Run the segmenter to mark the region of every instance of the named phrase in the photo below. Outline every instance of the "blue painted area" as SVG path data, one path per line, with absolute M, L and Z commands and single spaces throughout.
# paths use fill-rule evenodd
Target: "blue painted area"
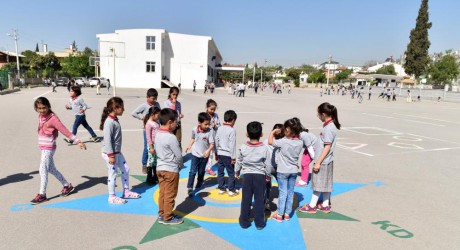
M 31 204 L 17 204 L 19 205 L 15 205 L 10 208 L 10 211 L 13 212 L 18 212 L 27 211 L 32 209 L 35 207 Z
M 279 223 L 269 219 L 266 226 L 263 230 L 257 230 L 254 223 L 247 229 L 242 229 L 238 223 L 216 223 L 197 221 L 193 220 L 202 227 L 214 234 L 238 247 L 242 249 L 288 249 L 292 250 L 301 249 L 306 249 L 306 247 L 297 216 L 295 214 L 290 221 L 285 221 Z
M 363 187 L 369 185 L 367 184 L 343 183 L 342 183 L 334 182 L 333 187 L 333 192 L 331 193 L 331 197 L 332 197 Z M 296 187 L 294 188 L 294 192 L 295 192 L 300 205 L 302 205 L 305 203 L 310 202 L 312 195 L 313 191 L 311 190 L 310 185 L 306 187 Z
M 376 186 L 377 187 L 387 185 L 386 183 L 375 181 L 377 182 L 369 182 L 369 184 L 372 184 Z

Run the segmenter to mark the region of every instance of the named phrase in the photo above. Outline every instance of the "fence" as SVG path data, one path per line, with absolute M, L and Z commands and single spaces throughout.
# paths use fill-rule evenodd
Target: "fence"
M 9 88 L 8 75 L 8 70 L 4 70 L 0 69 L 0 90 L 1 90 Z
M 407 95 L 407 91 L 410 90 L 412 99 L 417 101 L 417 97 L 420 96 L 421 100 L 428 100 L 437 101 L 440 96 L 442 101 L 453 102 L 460 103 L 460 92 L 445 91 L 442 89 L 430 89 L 408 88 L 401 88 L 397 87 L 399 88 L 395 88 L 395 91 L 398 96 L 405 98 Z M 379 94 L 383 91 L 387 92 L 387 88 L 393 90 L 393 88 L 372 87 L 372 92 L 374 96 Z M 367 91 L 367 87 L 364 87 L 366 93 Z

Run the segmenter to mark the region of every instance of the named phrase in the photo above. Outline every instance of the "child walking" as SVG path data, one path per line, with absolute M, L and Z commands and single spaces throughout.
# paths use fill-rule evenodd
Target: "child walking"
M 48 182 L 48 173 L 50 173 L 56 177 L 60 181 L 63 187 L 61 191 L 61 196 L 67 196 L 75 189 L 70 182 L 69 184 L 62 174 L 56 168 L 53 157 L 57 148 L 56 144 L 56 140 L 58 136 L 58 131 L 78 143 L 81 149 L 86 149 L 86 145 L 82 142 L 66 128 L 51 109 L 51 105 L 48 99 L 44 97 L 40 97 L 35 100 L 34 105 L 35 111 L 39 113 L 38 122 L 38 145 L 41 152 L 41 158 L 39 171 L 41 179 L 39 192 L 31 202 L 31 203 L 36 204 L 44 202 L 47 200 L 46 195 L 46 190 Z
M 228 176 L 228 196 L 234 196 L 238 194 L 238 191 L 235 187 L 235 176 L 234 167 L 236 152 L 236 131 L 233 127 L 235 123 L 237 118 L 237 114 L 232 110 L 227 110 L 224 115 L 224 124 L 218 130 L 216 134 L 215 141 L 218 160 L 218 184 L 219 194 L 224 194 L 227 190 L 225 186 L 224 171 L 226 169 Z
M 244 176 L 243 180 L 241 208 L 239 220 L 240 226 L 245 229 L 251 226 L 250 216 L 252 201 L 254 198 L 254 204 L 253 208 L 254 216 L 254 221 L 257 229 L 261 231 L 265 226 L 264 208 L 266 187 L 265 183 L 270 181 L 271 169 L 271 159 L 269 150 L 260 140 L 263 134 L 262 131 L 262 124 L 259 122 L 250 122 L 247 126 L 247 136 L 250 140 L 242 145 L 241 145 L 235 165 L 236 178 L 240 178 L 240 171 Z
M 303 130 L 300 134 L 300 138 L 303 142 L 304 151 L 302 155 L 301 162 L 301 177 L 299 181 L 296 181 L 296 186 L 306 186 L 308 185 L 310 169 L 309 166 L 312 160 L 315 156 L 315 149 L 317 146 L 317 140 L 316 136 L 311 133 L 310 133 L 308 129 L 303 129 Z
M 292 118 L 284 122 L 284 138 L 278 140 L 274 140 L 275 134 L 280 132 L 280 130 L 276 129 L 272 131 L 268 139 L 269 144 L 276 148 L 280 148 L 279 159 L 278 158 L 277 178 L 279 186 L 278 211 L 270 217 L 277 222 L 282 222 L 283 216 L 286 221 L 290 220 L 292 211 L 295 181 L 297 176 L 298 168 L 298 162 L 299 156 L 303 148 L 303 141 L 298 138 L 303 128 L 298 118 Z
M 215 112 L 217 108 L 217 103 L 212 99 L 208 99 L 207 103 L 206 104 L 206 112 L 210 115 L 211 119 L 211 121 L 210 125 L 213 131 L 215 137 L 217 130 L 221 125 L 220 123 L 218 114 Z M 213 148 L 213 149 L 207 163 L 206 168 L 206 173 L 207 173 L 212 176 L 216 176 L 216 174 L 212 169 L 212 158 L 215 154 L 215 148 Z
M 171 87 L 169 92 L 168 99 L 164 102 L 164 106 L 165 108 L 169 108 L 177 112 L 178 116 L 177 122 L 177 126 L 173 133 L 176 136 L 180 146 L 182 149 L 181 143 L 181 139 L 182 135 L 181 130 L 181 120 L 184 116 L 182 113 L 181 104 L 177 99 L 179 95 L 179 89 L 176 87 Z
M 131 114 L 136 119 L 144 121 L 144 119 L 150 107 L 155 106 L 161 109 L 161 108 L 158 102 L 157 103 L 158 94 L 157 90 L 153 88 L 151 88 L 147 90 L 146 97 L 146 102 L 138 106 Z M 144 130 L 143 131 L 143 138 L 144 144 L 141 161 L 142 165 L 142 171 L 145 175 L 147 173 L 147 169 L 146 166 L 148 159 L 148 152 L 147 148 L 148 148 L 146 135 L 145 126 L 143 126 Z
M 159 185 L 160 191 L 158 203 L 159 204 L 158 219 L 157 219 L 160 224 L 169 225 L 174 225 L 183 223 L 183 220 L 174 216 L 173 211 L 178 190 L 179 176 L 179 172 L 183 166 L 182 152 L 177 139 L 172 133 L 177 127 L 178 113 L 170 108 L 165 108 L 160 111 L 159 118 L 160 126 L 161 126 L 156 135 L 155 142 L 155 149 L 158 157 L 157 164 L 157 173 L 159 181 Z
M 122 99 L 118 97 L 111 97 L 108 101 L 101 115 L 101 120 L 100 129 L 103 130 L 104 136 L 102 151 L 101 156 L 107 164 L 108 174 L 108 194 L 109 192 L 108 202 L 112 204 L 123 204 L 127 202 L 126 199 L 136 199 L 141 197 L 139 194 L 129 190 L 129 168 L 121 151 L 122 143 L 122 132 L 118 117 L 124 113 L 124 104 Z M 121 171 L 121 176 L 123 191 L 122 197 L 116 196 L 115 189 L 117 173 L 117 169 Z
M 207 113 L 203 112 L 198 114 L 198 126 L 192 129 L 192 137 L 188 146 L 185 151 L 186 152 L 190 149 L 192 149 L 192 154 L 191 165 L 187 187 L 188 191 L 188 196 L 191 197 L 193 196 L 193 190 L 194 180 L 197 173 L 198 173 L 197 184 L 195 189 L 199 189 L 202 187 L 204 179 L 206 164 L 214 147 L 214 131 L 210 127 L 211 117 Z
M 325 213 L 331 212 L 330 201 L 330 195 L 333 190 L 333 165 L 334 151 L 336 144 L 337 129 L 338 131 L 341 126 L 338 120 L 337 108 L 327 102 L 320 105 L 317 110 L 319 119 L 324 122 L 322 130 L 320 134 L 320 140 L 319 142 L 323 147 L 322 151 L 316 160 L 313 169 L 311 187 L 313 191 L 313 195 L 310 203 L 305 205 L 298 210 L 301 212 L 312 213 L 316 213 L 318 209 Z M 323 200 L 322 204 L 317 205 L 321 193 Z
M 156 173 L 157 157 L 154 146 L 155 138 L 157 132 L 160 126 L 158 120 L 160 111 L 161 111 L 159 107 L 153 106 L 149 108 L 149 109 L 147 114 L 144 119 L 147 141 L 148 156 L 147 165 L 147 175 L 146 182 L 153 185 L 158 183 L 158 177 Z
M 74 110 L 75 116 L 75 120 L 73 126 L 72 134 L 75 135 L 77 134 L 78 128 L 81 124 L 91 135 L 90 140 L 94 142 L 99 142 L 100 140 L 91 127 L 87 122 L 85 113 L 87 109 L 87 105 L 81 97 L 81 88 L 78 86 L 70 86 L 70 97 L 69 102 L 66 106 L 66 109 Z M 68 143 L 73 144 L 73 140 L 67 137 L 63 139 Z

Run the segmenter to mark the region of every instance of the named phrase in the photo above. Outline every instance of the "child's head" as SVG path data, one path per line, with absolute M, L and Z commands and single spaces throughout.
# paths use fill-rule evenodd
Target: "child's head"
M 51 109 L 51 105 L 49 101 L 46 97 L 40 97 L 36 99 L 34 103 L 34 107 L 35 111 L 39 113 L 41 115 L 45 116 L 53 112 Z
M 224 122 L 228 123 L 232 123 L 234 124 L 237 118 L 237 116 L 236 112 L 232 110 L 229 110 L 224 113 Z
M 159 116 L 159 122 L 161 126 L 165 128 L 171 132 L 176 129 L 178 116 L 177 112 L 169 108 L 165 108 L 161 110 Z
M 157 100 L 158 94 L 157 90 L 153 88 L 151 88 L 147 90 L 147 95 L 146 97 L 148 102 L 151 103 L 155 102 Z
M 179 94 L 179 88 L 178 88 L 174 86 L 175 87 L 172 87 L 170 88 L 168 98 L 171 99 L 177 99 L 177 98 Z
M 211 118 L 210 115 L 205 112 L 202 112 L 198 114 L 198 120 L 199 126 L 201 130 L 207 130 L 210 126 L 210 122 Z
M 275 133 L 274 136 L 275 139 L 280 139 L 284 137 L 284 133 L 283 124 L 277 123 L 279 124 L 275 124 L 272 130 L 279 129 L 280 129 L 280 132 L 279 133 Z
M 297 136 L 302 132 L 303 128 L 302 124 L 301 124 L 299 119 L 295 117 L 285 121 L 284 126 L 284 132 L 285 136 L 290 137 Z
M 333 105 L 329 103 L 325 102 L 318 106 L 317 113 L 318 111 L 318 116 L 321 121 L 324 122 L 332 118 L 333 121 L 338 130 L 341 126 L 338 119 L 338 113 L 337 108 Z
M 103 110 L 101 117 L 100 130 L 103 130 L 104 125 L 105 121 L 110 114 L 112 114 L 116 116 L 120 116 L 123 114 L 124 110 L 124 104 L 123 100 L 119 97 L 112 97 L 107 101 L 106 106 Z
M 81 95 L 82 94 L 81 89 L 79 86 L 71 86 L 70 91 L 70 96 L 73 97 L 77 97 Z
M 155 121 L 156 120 L 158 120 L 159 114 L 161 110 L 161 109 L 156 106 L 153 106 L 149 108 L 148 112 L 144 118 L 144 127 L 147 122 L 147 121 L 151 119 Z
M 247 138 L 248 136 L 250 140 L 259 140 L 263 135 L 262 128 L 262 124 L 259 122 L 255 121 L 247 124 Z
M 212 99 L 208 99 L 206 103 L 207 112 L 210 114 L 214 114 L 217 108 L 217 102 Z

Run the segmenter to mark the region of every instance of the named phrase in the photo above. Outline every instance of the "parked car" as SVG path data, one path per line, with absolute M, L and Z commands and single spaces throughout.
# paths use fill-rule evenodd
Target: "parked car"
M 108 83 L 107 78 L 102 77 L 98 78 L 100 77 L 95 77 L 91 78 L 91 79 L 89 83 L 90 87 L 92 87 L 97 86 L 98 80 L 99 78 L 101 85 L 101 87 L 105 87 L 107 84 Z
M 67 86 L 68 81 L 69 83 L 69 78 L 67 77 L 60 77 L 56 79 L 56 85 L 59 86 Z
M 89 86 L 89 82 L 87 78 L 85 77 L 76 77 L 75 80 L 75 82 L 78 86 L 83 87 Z

